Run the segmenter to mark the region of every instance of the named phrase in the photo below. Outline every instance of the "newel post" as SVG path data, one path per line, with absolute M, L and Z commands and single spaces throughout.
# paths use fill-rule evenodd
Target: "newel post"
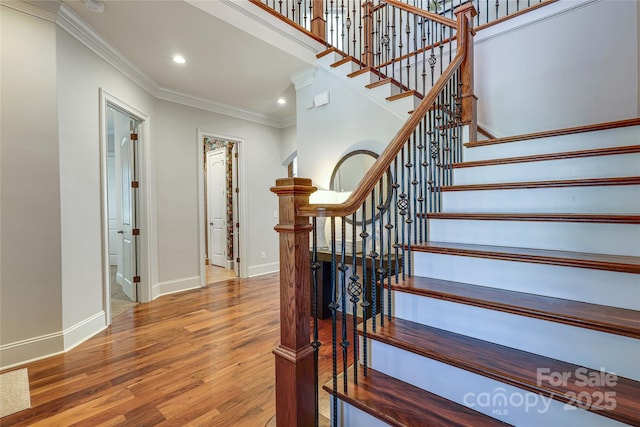
M 478 14 L 471 1 L 457 8 L 455 12 L 457 19 L 457 48 L 459 49 L 466 44 L 466 55 L 461 67 L 462 97 L 462 124 L 468 126 L 469 130 L 469 141 L 477 141 L 477 98 L 474 93 L 474 38 L 475 32 L 472 25 L 473 18 Z
M 312 9 L 311 32 L 322 40 L 326 40 L 326 21 L 324 17 L 324 0 L 313 0 Z
M 308 217 L 297 216 L 297 211 L 299 206 L 308 204 L 310 194 L 317 190 L 311 184 L 311 180 L 303 178 L 285 178 L 276 180 L 276 185 L 270 189 L 279 197 L 279 224 L 275 227 L 280 239 L 280 344 L 274 349 L 276 378 L 276 427 L 300 427 L 313 426 L 315 422 L 314 360 L 312 347 L 310 345 L 310 274 L 309 235 L 312 228 Z

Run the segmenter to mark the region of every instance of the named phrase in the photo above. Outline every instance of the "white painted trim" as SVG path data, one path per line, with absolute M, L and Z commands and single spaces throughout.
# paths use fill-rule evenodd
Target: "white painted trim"
M 248 277 L 254 277 L 266 274 L 274 273 L 279 272 L 279 268 L 280 266 L 279 262 L 273 262 L 271 263 L 267 263 L 263 264 L 253 265 L 248 268 Z
M 198 202 L 198 234 L 200 282 L 201 287 L 206 286 L 205 243 L 205 237 L 206 229 L 203 225 L 205 221 L 204 190 L 205 186 L 204 161 L 202 154 L 204 149 L 204 137 L 208 137 L 229 140 L 238 143 L 239 168 L 238 175 L 238 186 L 240 189 L 239 196 L 240 208 L 238 214 L 240 225 L 240 230 L 239 243 L 240 249 L 239 254 L 240 260 L 240 277 L 244 278 L 249 277 L 246 262 L 248 255 L 247 251 L 248 239 L 247 233 L 248 227 L 247 169 L 245 143 L 245 139 L 239 137 L 221 134 L 215 132 L 204 130 L 199 128 L 197 133 L 196 148 L 196 157 L 198 178 L 197 182 Z
M 12 1 L 0 0 L 0 6 L 4 6 L 41 19 L 54 23 L 56 22 L 56 12 L 45 8 L 43 2 L 43 7 L 40 7 L 28 2 L 16 0 Z M 54 2 L 50 2 L 51 5 Z
M 70 350 L 108 327 L 105 311 L 100 311 L 92 316 L 70 327 L 63 331 L 64 347 L 65 352 Z
M 157 283 L 153 288 L 154 299 L 160 296 L 176 293 L 188 290 L 197 289 L 201 288 L 201 276 L 194 276 L 190 277 Z
M 585 7 L 604 0 L 573 0 L 571 1 L 558 1 L 508 20 L 500 24 L 488 27 L 477 32 L 474 41 L 475 45 L 483 43 L 494 38 L 506 35 L 510 33 L 524 28 L 573 11 L 580 8 Z
M 139 302 L 148 302 L 153 299 L 152 287 L 157 281 L 157 249 L 155 229 L 156 202 L 153 189 L 155 183 L 152 178 L 151 167 L 150 136 L 150 117 L 145 113 L 110 94 L 100 87 L 100 152 L 102 216 L 101 214 L 102 234 L 103 302 L 103 309 L 106 314 L 107 325 L 111 324 L 110 293 L 109 232 L 107 157 L 107 144 L 106 113 L 107 103 L 114 105 L 140 120 L 138 157 L 140 190 L 138 204 L 138 216 L 141 233 L 138 244 L 138 252 L 139 274 L 142 279 L 138 289 L 139 293 L 138 298 Z
M 107 327 L 107 319 L 105 311 L 101 311 L 79 322 L 64 330 L 10 343 L 0 346 L 0 361 L 8 364 L 0 366 L 0 370 L 4 370 L 10 368 L 46 358 L 63 353 L 73 348 L 103 330 Z
M 98 34 L 71 9 L 63 3 L 58 14 L 57 25 L 140 87 L 156 98 L 200 109 L 281 129 L 290 126 L 293 119 L 289 118 L 280 120 L 268 116 L 193 96 L 184 94 L 160 87 L 157 82 L 130 61 L 120 52 L 111 45 Z

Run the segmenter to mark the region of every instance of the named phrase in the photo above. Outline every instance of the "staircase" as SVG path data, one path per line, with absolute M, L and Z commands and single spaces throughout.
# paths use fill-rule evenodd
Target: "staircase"
M 368 324 L 368 376 L 360 375 L 358 385 L 350 381 L 348 393 L 325 386 L 339 401 L 338 426 L 396 425 L 400 426 L 451 425 L 586 426 L 640 425 L 640 197 L 640 118 L 590 127 L 467 143 L 464 154 L 465 162 L 454 164 L 454 184 L 443 188 L 443 212 L 428 214 L 430 241 L 413 247 L 414 272 L 393 285 L 393 318 L 383 326 Z

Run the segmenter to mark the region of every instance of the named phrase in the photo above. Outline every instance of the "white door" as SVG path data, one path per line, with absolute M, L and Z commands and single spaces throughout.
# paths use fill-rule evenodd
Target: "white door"
M 137 183 L 136 172 L 136 146 L 132 138 L 137 138 L 137 131 L 134 119 L 116 109 L 115 113 L 114 128 L 116 183 L 118 187 L 117 193 L 119 209 L 119 229 L 117 233 L 120 237 L 119 246 L 117 272 L 116 276 L 118 283 L 122 285 L 123 292 L 133 301 L 137 301 L 137 237 L 139 232 L 137 228 L 136 213 L 137 192 L 134 187 Z
M 208 224 L 209 232 L 209 260 L 211 265 L 221 266 L 226 268 L 227 253 L 226 206 L 227 208 L 226 185 L 225 173 L 226 171 L 226 165 L 225 154 L 226 148 L 222 148 L 207 153 Z

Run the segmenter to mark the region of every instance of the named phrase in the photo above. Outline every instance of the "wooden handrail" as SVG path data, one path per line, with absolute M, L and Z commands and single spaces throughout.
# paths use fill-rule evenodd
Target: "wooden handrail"
M 386 172 L 396 157 L 427 112 L 435 102 L 437 97 L 455 71 L 463 62 L 466 52 L 466 46 L 463 45 L 431 90 L 411 115 L 365 176 L 354 192 L 349 196 L 345 202 L 338 204 L 311 204 L 304 206 L 300 206 L 297 213 L 301 216 L 312 217 L 336 217 L 349 215 L 355 212 L 366 200 L 373 189 Z
M 457 28 L 457 22 L 453 20 L 431 12 L 425 10 L 396 0 L 380 0 L 383 2 L 390 5 L 414 14 L 431 20 L 453 28 Z

